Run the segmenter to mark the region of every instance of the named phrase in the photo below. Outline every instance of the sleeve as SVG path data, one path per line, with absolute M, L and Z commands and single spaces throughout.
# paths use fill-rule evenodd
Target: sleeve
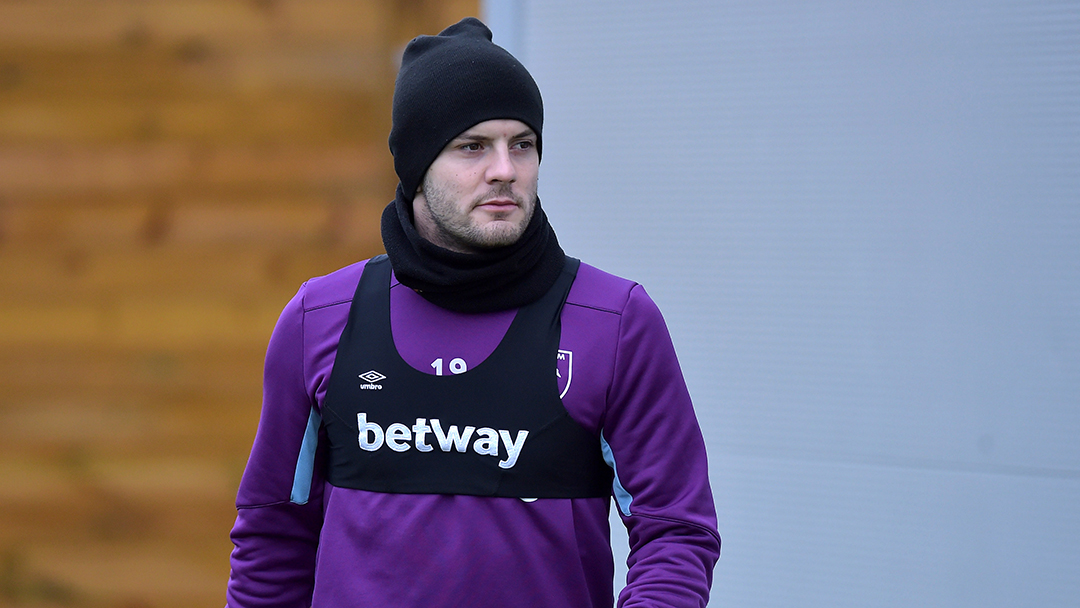
M 620 324 L 614 376 L 603 425 L 602 440 L 606 458 L 615 471 L 615 495 L 621 517 L 628 530 L 630 548 L 627 583 L 618 600 L 618 607 L 705 607 L 708 601 L 713 569 L 721 551 L 704 442 L 667 328 L 658 308 L 639 285 L 631 290 Z
M 234 549 L 231 555 L 231 571 L 227 594 L 228 608 L 307 608 L 311 605 L 316 554 L 322 521 L 322 481 L 316 455 L 318 440 L 318 413 L 304 382 L 303 297 L 306 288 L 302 287 L 282 312 L 269 343 L 265 364 L 262 412 L 256 436 L 237 496 L 237 518 L 231 533 Z

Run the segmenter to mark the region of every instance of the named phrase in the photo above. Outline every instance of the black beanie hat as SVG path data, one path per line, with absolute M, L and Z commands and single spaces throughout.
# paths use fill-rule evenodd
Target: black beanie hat
M 543 109 L 540 91 L 528 71 L 509 52 L 493 43 L 491 31 L 478 19 L 469 17 L 445 29 L 438 36 L 420 36 L 413 39 L 405 49 L 393 96 L 392 121 L 389 144 L 403 193 L 410 200 L 420 185 L 429 166 L 451 140 L 480 122 L 496 119 L 516 119 L 528 125 L 536 134 L 538 154 L 543 123 Z

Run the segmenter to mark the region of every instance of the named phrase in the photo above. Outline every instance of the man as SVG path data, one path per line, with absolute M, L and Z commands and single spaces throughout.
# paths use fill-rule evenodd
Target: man
M 613 567 L 607 519 L 612 494 L 627 529 L 631 547 L 628 578 L 620 606 L 705 606 L 720 545 L 701 435 L 662 316 L 641 287 L 565 256 L 536 197 L 543 117 L 540 93 L 530 74 L 506 51 L 491 43 L 491 33 L 480 21 L 468 18 L 435 36 L 420 36 L 407 46 L 395 90 L 390 146 L 401 183 L 382 220 L 386 254 L 306 282 L 284 310 L 268 346 L 262 418 L 238 495 L 228 602 L 230 607 L 611 607 Z

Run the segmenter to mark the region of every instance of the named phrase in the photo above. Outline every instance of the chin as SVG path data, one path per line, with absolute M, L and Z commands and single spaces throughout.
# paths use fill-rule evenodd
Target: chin
M 511 245 L 515 243 L 520 239 L 524 232 L 524 226 L 516 226 L 512 229 L 503 229 L 487 232 L 475 241 L 475 247 L 483 249 L 489 249 L 503 247 Z

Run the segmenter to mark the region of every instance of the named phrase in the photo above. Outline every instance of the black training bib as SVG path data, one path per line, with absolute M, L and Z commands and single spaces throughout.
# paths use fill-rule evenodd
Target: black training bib
M 393 342 L 390 324 L 390 262 L 384 255 L 369 260 L 360 279 L 338 350 L 321 416 L 328 441 L 328 481 L 335 486 L 388 493 L 456 494 L 534 498 L 607 497 L 612 491 L 612 471 L 603 461 L 599 438 L 572 420 L 560 400 L 556 372 L 562 308 L 580 263 L 570 257 L 558 281 L 540 300 L 520 308 L 500 344 L 486 360 L 462 373 L 437 376 L 417 371 L 402 359 Z

